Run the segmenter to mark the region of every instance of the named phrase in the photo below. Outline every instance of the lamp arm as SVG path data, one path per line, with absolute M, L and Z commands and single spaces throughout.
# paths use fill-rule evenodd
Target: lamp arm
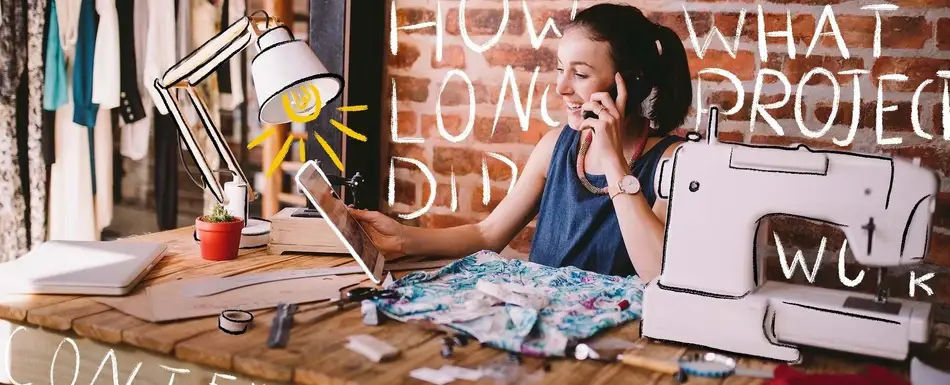
M 245 185 L 248 193 L 245 198 L 248 202 L 254 200 L 257 196 L 219 129 L 215 126 L 204 101 L 194 88 L 223 63 L 246 48 L 251 43 L 253 36 L 262 34 L 259 24 L 272 25 L 280 25 L 280 20 L 268 16 L 260 17 L 251 15 L 243 17 L 234 22 L 226 29 L 214 36 L 166 71 L 162 78 L 154 80 L 153 85 L 161 99 L 155 101 L 161 114 L 171 113 L 188 150 L 200 170 L 206 185 L 219 203 L 225 204 L 225 191 L 216 175 L 217 171 L 210 167 L 206 157 L 186 121 L 176 98 L 171 91 L 180 88 L 185 89 L 197 112 L 201 123 L 211 139 L 216 151 L 234 175 L 236 181 Z

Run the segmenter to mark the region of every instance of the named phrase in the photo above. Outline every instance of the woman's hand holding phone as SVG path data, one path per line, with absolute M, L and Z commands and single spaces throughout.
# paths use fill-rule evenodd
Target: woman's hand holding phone
M 621 75 L 617 73 L 615 77 L 617 96 L 615 101 L 608 92 L 598 92 L 591 95 L 590 100 L 583 104 L 582 110 L 594 112 L 598 118 L 587 118 L 580 125 L 579 130 L 592 129 L 593 135 L 589 151 L 604 160 L 603 167 L 619 167 L 625 174 L 627 166 L 627 161 L 624 157 L 622 145 L 625 114 L 625 108 L 627 97 L 626 86 Z

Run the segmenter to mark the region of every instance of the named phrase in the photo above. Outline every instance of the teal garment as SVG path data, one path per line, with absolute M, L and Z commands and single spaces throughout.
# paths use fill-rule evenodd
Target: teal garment
M 484 250 L 453 262 L 439 270 L 431 272 L 421 271 L 411 273 L 385 287 L 386 294 L 374 299 L 378 309 L 386 316 L 402 322 L 417 320 L 434 323 L 470 335 L 480 342 L 493 347 L 530 356 L 551 357 L 565 356 L 573 344 L 590 338 L 603 331 L 637 319 L 641 316 L 644 283 L 636 276 L 622 277 L 595 273 L 571 266 L 556 268 L 522 260 L 505 258 L 494 252 Z
M 68 102 L 66 68 L 65 57 L 60 39 L 60 35 L 55 1 L 51 1 L 50 6 L 49 31 L 47 41 L 47 49 L 44 88 L 43 108 L 48 111 L 54 111 Z
M 93 194 L 96 195 L 96 181 L 94 143 L 94 131 L 99 105 L 92 102 L 94 60 L 95 54 L 96 37 L 98 25 L 98 15 L 95 8 L 95 0 L 82 0 L 79 20 L 76 46 L 75 63 L 73 75 L 74 123 L 88 128 L 90 163 Z

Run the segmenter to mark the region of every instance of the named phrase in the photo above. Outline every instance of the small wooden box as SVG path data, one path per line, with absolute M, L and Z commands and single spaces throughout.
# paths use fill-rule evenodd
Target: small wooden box
M 341 241 L 334 232 L 324 218 L 295 217 L 292 215 L 305 208 L 289 207 L 283 209 L 271 218 L 271 239 L 268 249 L 277 254 L 288 252 L 334 254 L 349 254 Z

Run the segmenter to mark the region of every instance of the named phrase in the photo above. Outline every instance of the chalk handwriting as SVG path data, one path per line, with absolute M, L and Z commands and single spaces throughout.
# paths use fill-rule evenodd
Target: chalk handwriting
M 107 361 L 107 359 L 111 359 L 112 373 L 113 385 L 119 385 L 118 376 L 118 369 L 117 360 L 113 349 L 110 349 L 103 358 L 90 384 L 93 385 L 101 372 Z M 131 385 L 143 362 L 139 362 L 135 367 L 126 382 L 126 385 Z M 77 360 L 78 358 L 78 348 L 77 350 Z
M 827 241 L 827 237 L 822 237 L 814 264 L 810 272 L 808 267 L 802 249 L 796 252 L 791 264 L 789 264 L 783 245 L 778 235 L 773 230 L 773 236 L 782 269 L 786 279 L 791 279 L 795 272 L 796 265 L 801 265 L 802 270 L 808 282 L 814 284 L 816 276 L 819 270 Z M 855 287 L 863 281 L 865 275 L 864 271 L 860 271 L 856 278 L 851 279 L 846 276 L 845 269 L 845 258 L 847 246 L 847 239 L 845 239 L 840 250 L 838 258 L 838 278 L 842 285 L 849 287 Z M 928 296 L 933 295 L 933 290 L 923 282 L 933 278 L 935 274 L 931 272 L 919 277 L 916 276 L 916 272 L 911 271 L 909 285 L 909 297 L 914 298 L 916 294 L 916 287 L 919 287 L 926 292 Z

